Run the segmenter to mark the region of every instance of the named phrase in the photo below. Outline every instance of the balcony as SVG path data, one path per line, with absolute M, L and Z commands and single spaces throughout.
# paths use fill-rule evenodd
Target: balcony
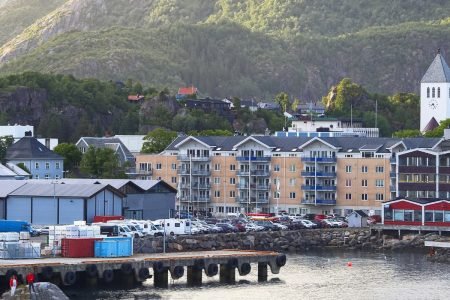
M 396 164 L 396 157 L 391 157 L 390 160 L 391 165 L 392 164 Z
M 306 162 L 315 163 L 315 162 L 320 163 L 335 163 L 337 162 L 337 158 L 335 157 L 303 157 L 301 158 L 302 162 Z
M 208 196 L 190 196 L 192 197 L 186 196 L 185 196 L 180 197 L 180 202 L 197 203 L 206 203 L 210 202 L 211 198 Z
M 178 155 L 177 158 L 179 161 L 186 162 L 192 161 L 193 162 L 207 162 L 211 160 L 211 157 L 207 156 L 199 157 L 183 155 Z
M 396 186 L 392 185 L 390 185 L 390 192 L 395 192 L 396 190 Z
M 302 171 L 301 174 L 301 176 L 306 177 L 328 177 L 333 178 L 337 176 L 337 173 L 335 172 L 310 172 Z
M 390 178 L 395 178 L 396 176 L 396 172 L 390 172 Z
M 182 189 L 208 189 L 208 191 L 211 187 L 211 185 L 209 184 L 203 184 L 193 183 L 192 185 L 188 184 L 181 184 L 180 187 Z
M 185 175 L 202 176 L 210 176 L 210 170 L 204 170 L 196 169 L 192 169 L 192 173 L 189 169 L 178 169 L 177 173 L 179 174 L 177 175 Z
M 266 198 L 250 197 L 250 199 L 247 197 L 236 197 L 236 201 L 242 204 L 257 204 L 255 203 L 262 204 L 266 204 L 269 202 L 269 198 L 268 197 Z
M 235 159 L 239 162 L 269 162 L 271 161 L 271 157 L 269 156 L 253 156 L 247 157 L 243 156 L 239 156 Z
M 326 185 L 302 185 L 301 187 L 303 191 L 336 191 L 336 186 Z
M 302 199 L 301 202 L 302 204 L 309 205 L 336 205 L 336 200 L 328 199 L 315 199 L 317 200 L 311 199 Z
M 262 176 L 266 177 L 270 176 L 270 171 L 268 170 L 251 170 L 251 176 Z M 244 170 L 244 171 L 239 170 L 237 173 L 238 176 L 249 176 L 249 172 L 248 170 Z
M 144 169 L 129 168 L 125 170 L 127 174 L 144 175 L 151 176 L 153 174 L 153 170 L 151 169 L 148 170 Z

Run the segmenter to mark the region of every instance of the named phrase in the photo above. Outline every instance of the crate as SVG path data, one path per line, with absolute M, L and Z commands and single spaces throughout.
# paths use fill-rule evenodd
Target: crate
M 99 241 L 103 239 L 99 238 L 66 238 L 61 240 L 61 253 L 63 257 L 79 258 L 84 257 L 94 257 L 94 245 L 95 241 Z

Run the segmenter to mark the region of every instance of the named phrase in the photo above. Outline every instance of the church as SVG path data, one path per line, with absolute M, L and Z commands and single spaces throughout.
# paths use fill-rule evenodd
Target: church
M 423 132 L 429 131 L 439 126 L 439 123 L 444 120 L 450 118 L 450 69 L 440 51 L 439 49 L 437 54 L 433 61 L 427 70 L 421 81 L 420 96 L 420 131 Z

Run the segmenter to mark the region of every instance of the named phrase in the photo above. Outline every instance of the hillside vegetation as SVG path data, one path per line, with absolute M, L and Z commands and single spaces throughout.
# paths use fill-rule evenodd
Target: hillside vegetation
M 438 47 L 445 53 L 450 47 L 450 2 L 443 0 L 418 1 L 408 0 L 383 0 L 375 1 L 353 0 L 189 0 L 135 0 L 131 1 L 111 0 L 52 0 L 28 16 L 26 22 L 17 16 L 22 25 L 20 34 L 14 32 L 0 38 L 0 73 L 8 74 L 26 71 L 73 74 L 79 77 L 93 77 L 106 80 L 124 80 L 131 78 L 149 86 L 168 87 L 173 91 L 181 85 L 195 85 L 206 95 L 222 97 L 234 95 L 242 97 L 258 96 L 270 99 L 281 90 L 307 101 L 320 99 L 330 87 L 346 77 L 365 86 L 369 91 L 387 94 L 417 91 L 419 80 L 432 60 Z M 12 11 L 32 10 L 18 0 L 6 2 Z M 0 25 L 7 22 L 7 16 L 0 13 Z M 34 22 L 24 29 L 30 20 Z

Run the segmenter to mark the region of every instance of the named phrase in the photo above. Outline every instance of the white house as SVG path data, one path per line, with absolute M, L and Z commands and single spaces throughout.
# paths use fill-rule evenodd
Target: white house
M 367 227 L 367 220 L 368 216 L 364 211 L 360 210 L 354 210 L 348 217 L 348 227 Z

